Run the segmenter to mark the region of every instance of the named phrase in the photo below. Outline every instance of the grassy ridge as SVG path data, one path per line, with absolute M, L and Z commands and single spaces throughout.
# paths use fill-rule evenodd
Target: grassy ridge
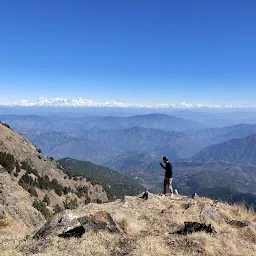
M 58 161 L 65 170 L 64 171 L 69 177 L 80 176 L 84 177 L 94 184 L 99 184 L 103 186 L 107 193 L 110 200 L 114 200 L 115 199 L 120 198 L 124 195 L 136 195 L 140 193 L 146 189 L 133 179 L 126 176 L 122 175 L 117 172 L 105 167 L 102 167 L 90 162 L 86 161 L 81 161 L 69 158 L 65 158 Z

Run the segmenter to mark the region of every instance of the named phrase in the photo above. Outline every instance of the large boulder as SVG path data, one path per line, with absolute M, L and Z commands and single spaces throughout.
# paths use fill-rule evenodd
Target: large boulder
M 77 216 L 73 214 L 71 210 L 66 210 L 56 215 L 50 220 L 46 222 L 34 236 L 34 238 L 39 238 L 37 239 L 44 238 L 48 238 L 46 237 L 54 236 L 67 231 L 75 228 L 81 226 L 80 222 L 78 221 Z
M 89 214 L 84 216 L 79 217 L 73 214 L 72 211 L 65 211 L 60 214 L 55 216 L 52 220 L 47 222 L 34 236 L 36 238 L 45 238 L 49 236 L 57 236 L 65 238 L 74 237 L 80 238 L 84 234 L 89 231 L 107 230 L 113 232 L 123 233 L 122 229 L 119 226 L 113 219 L 109 213 L 105 211 L 99 211 L 93 214 Z
M 97 231 L 103 229 L 111 231 L 109 232 L 114 232 L 123 233 L 122 229 L 119 226 L 113 219 L 109 213 L 105 211 L 100 211 L 92 215 L 86 216 L 78 218 L 78 219 L 81 224 L 85 229 L 86 233 L 87 232 L 91 230 Z

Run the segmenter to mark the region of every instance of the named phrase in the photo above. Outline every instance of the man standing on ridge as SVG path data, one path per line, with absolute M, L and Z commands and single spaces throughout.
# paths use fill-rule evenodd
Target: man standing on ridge
M 168 158 L 164 156 L 163 159 L 163 160 L 165 164 L 165 166 L 160 162 L 161 167 L 165 169 L 164 187 L 163 195 L 164 194 L 166 194 L 166 187 L 168 186 L 169 189 L 171 194 L 173 194 L 172 181 L 173 173 L 172 169 L 172 165 L 168 160 Z

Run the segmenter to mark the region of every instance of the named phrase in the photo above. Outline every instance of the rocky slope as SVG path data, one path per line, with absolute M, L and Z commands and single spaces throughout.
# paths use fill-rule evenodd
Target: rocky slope
M 246 255 L 251 256 L 255 255 L 256 245 L 256 214 L 240 206 L 232 206 L 222 203 L 218 203 L 206 198 L 192 198 L 176 195 L 172 197 L 166 196 L 155 196 L 151 199 L 145 200 L 136 197 L 128 197 L 105 204 L 90 204 L 79 209 L 71 211 L 64 211 L 58 215 L 49 223 L 38 234 L 39 239 L 27 238 L 26 240 L 16 239 L 16 245 L 12 243 L 11 234 L 5 243 L 0 244 L 1 255 L 40 255 L 44 256 L 53 255 L 95 255 L 117 256 L 126 255 L 141 256 L 174 255 L 181 256 L 200 255 L 211 256 L 216 255 L 239 256 Z M 184 227 L 185 222 L 196 222 L 207 225 L 211 225 L 208 230 L 186 234 Z M 65 238 L 65 234 L 77 234 L 79 238 Z M 183 229 L 183 233 L 177 232 Z
M 58 210 L 65 208 L 72 208 L 85 204 L 86 200 L 93 201 L 99 200 L 103 202 L 109 201 L 107 195 L 103 187 L 97 184 L 93 184 L 84 178 L 75 179 L 69 179 L 63 171 L 61 166 L 51 158 L 45 156 L 34 146 L 27 140 L 4 125 L 0 124 L 0 205 L 2 210 L 5 211 L 8 218 L 9 228 L 20 227 L 20 234 L 25 234 L 35 228 L 38 223 L 44 219 L 41 213 L 47 218 L 55 211 L 58 204 Z M 47 203 L 47 206 L 42 202 L 44 199 Z M 40 211 L 32 209 L 32 205 Z
M 1 220 L 0 223 L 0 237 L 5 236 L 9 234 L 13 234 L 13 230 L 15 230 L 16 234 L 24 236 L 28 234 L 36 228 L 40 227 L 45 220 L 44 216 L 32 206 L 33 200 L 29 193 L 16 183 L 14 179 L 6 172 L 1 171 L 0 176 L 0 214 L 4 215 L 6 227 L 5 225 L 1 225 Z

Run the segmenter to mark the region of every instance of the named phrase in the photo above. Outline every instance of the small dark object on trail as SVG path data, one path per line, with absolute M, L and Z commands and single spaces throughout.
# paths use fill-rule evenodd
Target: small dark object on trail
M 188 203 L 190 204 L 185 204 L 183 205 L 184 209 L 185 210 L 189 209 L 192 205 L 193 204 Z
M 212 226 L 210 225 L 212 224 L 207 225 L 203 223 L 193 222 L 184 222 L 185 227 L 178 231 L 169 234 L 179 234 L 183 235 L 190 234 L 195 232 L 199 232 L 203 231 L 207 233 L 214 233 L 216 232 Z
M 77 227 L 73 229 L 67 231 L 63 233 L 58 235 L 58 237 L 67 238 L 73 237 L 77 238 L 81 238 L 82 236 L 85 232 L 85 230 L 83 226 L 78 226 L 80 227 Z
M 140 197 L 138 197 L 146 200 L 148 199 L 148 192 L 146 190 L 143 195 Z
M 193 198 L 198 198 L 199 196 L 198 197 L 197 193 L 195 193 L 191 195 L 191 198 L 195 199 Z
M 218 200 L 214 200 L 212 204 L 212 206 L 216 206 L 219 202 Z
M 248 226 L 248 224 L 244 222 L 236 220 L 233 220 L 229 222 L 229 224 L 236 227 L 241 228 Z

